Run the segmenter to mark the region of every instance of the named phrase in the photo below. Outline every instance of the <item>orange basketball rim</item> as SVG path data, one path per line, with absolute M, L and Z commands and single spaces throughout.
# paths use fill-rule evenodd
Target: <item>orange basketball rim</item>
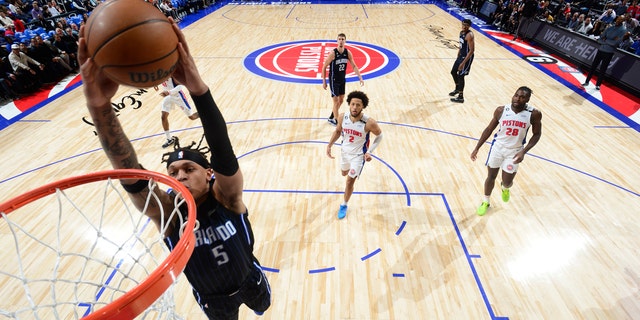
M 188 207 L 188 215 L 186 224 L 183 228 L 184 232 L 176 246 L 151 274 L 139 284 L 105 306 L 84 317 L 83 319 L 132 319 L 144 311 L 150 306 L 172 285 L 183 270 L 193 251 L 195 244 L 195 237 L 193 231 L 196 225 L 196 204 L 188 189 L 176 180 L 161 173 L 136 169 L 118 169 L 116 170 L 105 170 L 59 180 L 34 189 L 0 204 L 0 212 L 7 214 L 33 201 L 54 193 L 58 190 L 63 190 L 88 183 L 111 179 L 138 179 L 153 180 L 164 184 L 173 188 L 177 194 L 182 194 Z

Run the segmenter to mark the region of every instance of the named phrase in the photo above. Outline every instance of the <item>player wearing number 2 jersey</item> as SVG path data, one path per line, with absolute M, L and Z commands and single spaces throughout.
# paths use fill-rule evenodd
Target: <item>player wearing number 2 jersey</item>
M 484 215 L 490 205 L 490 195 L 495 185 L 495 181 L 500 170 L 502 170 L 502 201 L 507 202 L 510 198 L 510 190 L 520 162 L 524 159 L 524 155 L 537 144 L 541 136 L 542 124 L 541 125 L 542 113 L 527 104 L 531 96 L 532 92 L 530 88 L 523 86 L 518 89 L 512 98 L 511 105 L 500 106 L 495 109 L 492 120 L 483 132 L 471 154 L 471 159 L 475 161 L 480 148 L 487 140 L 495 129 L 499 126 L 499 130 L 495 133 L 486 164 L 489 172 L 484 183 L 484 197 L 481 205 L 477 210 L 478 215 Z M 531 127 L 533 135 L 527 144 L 526 136 Z
M 362 111 L 367 107 L 369 100 L 366 94 L 360 91 L 353 91 L 348 95 L 347 100 L 349 107 L 349 113 L 340 114 L 337 125 L 330 139 L 327 149 L 327 154 L 330 158 L 334 158 L 331 153 L 331 147 L 341 135 L 342 137 L 341 160 L 341 168 L 342 176 L 347 176 L 344 197 L 344 201 L 340 206 L 338 213 L 338 218 L 341 219 L 346 216 L 347 208 L 347 204 L 353 192 L 355 180 L 360 174 L 365 161 L 372 161 L 371 153 L 378 146 L 382 139 L 382 132 L 376 120 L 365 115 Z M 369 136 L 372 132 L 376 137 L 369 149 Z

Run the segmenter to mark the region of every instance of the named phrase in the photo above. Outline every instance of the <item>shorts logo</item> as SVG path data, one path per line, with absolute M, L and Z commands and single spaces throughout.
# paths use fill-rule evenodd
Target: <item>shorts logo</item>
M 351 169 L 350 171 L 350 175 L 354 175 L 356 173 L 355 169 Z
M 512 171 L 514 168 L 515 167 L 511 164 L 510 164 L 508 165 L 507 166 L 507 170 Z
M 524 55 L 522 58 L 532 63 L 545 64 L 557 64 L 558 60 L 549 56 L 533 55 Z
M 244 60 L 244 66 L 250 71 L 257 75 L 267 78 L 280 81 L 310 84 L 321 84 L 321 70 L 325 58 L 337 45 L 335 40 L 309 40 L 283 43 L 259 49 L 249 54 Z M 396 54 L 386 49 L 374 45 L 352 41 L 348 41 L 346 47 L 352 54 L 355 62 L 359 69 L 363 79 L 369 79 L 381 76 L 391 72 L 399 66 L 400 60 Z M 346 82 L 359 81 L 348 63 Z

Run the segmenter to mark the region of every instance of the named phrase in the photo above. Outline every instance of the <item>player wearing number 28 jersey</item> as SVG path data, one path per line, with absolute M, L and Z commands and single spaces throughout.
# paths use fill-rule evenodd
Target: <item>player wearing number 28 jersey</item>
M 541 125 L 542 113 L 528 104 L 532 92 L 530 88 L 523 86 L 518 89 L 512 98 L 512 104 L 497 107 L 489 124 L 484 130 L 471 154 L 471 159 L 475 161 L 480 148 L 487 140 L 495 129 L 499 127 L 494 137 L 488 156 L 486 164 L 488 170 L 488 174 L 484 184 L 484 197 L 481 205 L 477 210 L 477 214 L 483 216 L 490 204 L 490 196 L 495 184 L 495 180 L 500 170 L 502 170 L 502 200 L 507 203 L 510 198 L 510 190 L 519 165 L 523 160 L 526 153 L 537 144 L 541 136 L 542 124 Z M 525 141 L 530 127 L 533 133 L 528 143 Z

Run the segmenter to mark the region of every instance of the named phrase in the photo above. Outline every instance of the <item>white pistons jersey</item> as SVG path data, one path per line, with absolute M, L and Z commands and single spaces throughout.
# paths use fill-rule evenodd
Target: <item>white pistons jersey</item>
M 495 133 L 494 138 L 493 145 L 504 148 L 511 149 L 516 149 L 525 146 L 527 133 L 531 125 L 531 115 L 534 108 L 528 105 L 526 105 L 524 110 L 516 114 L 512 109 L 511 105 L 505 105 L 500 119 L 499 120 L 499 130 Z
M 162 101 L 161 110 L 168 113 L 172 110 L 174 106 L 182 110 L 187 116 L 190 116 L 197 111 L 192 108 L 188 101 L 186 96 L 182 90 L 187 90 L 185 86 L 181 84 L 175 85 L 171 77 L 162 83 L 163 91 L 169 92 L 169 95 L 165 96 Z
M 176 86 L 172 78 L 169 78 L 161 84 L 163 87 L 164 91 L 170 92 L 169 93 L 169 95 L 173 97 L 178 97 L 182 99 L 186 99 L 184 95 L 183 90 L 187 90 L 185 86 L 180 84 Z
M 358 121 L 354 123 L 351 120 L 349 113 L 345 113 L 344 116 L 342 126 L 342 152 L 355 155 L 362 155 L 367 152 L 369 144 L 369 132 L 365 131 L 366 122 L 369 117 L 363 114 L 362 118 Z

